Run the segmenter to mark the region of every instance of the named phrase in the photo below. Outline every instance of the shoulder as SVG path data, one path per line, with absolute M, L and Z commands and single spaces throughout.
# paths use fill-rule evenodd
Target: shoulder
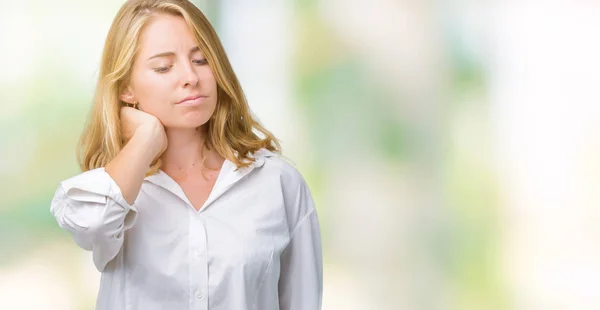
M 271 152 L 265 149 L 263 149 L 258 152 L 256 152 L 257 160 L 261 161 L 260 163 L 262 172 L 271 177 L 278 177 L 283 188 L 291 188 L 298 189 L 306 186 L 305 180 L 301 173 L 291 161 L 282 155 L 277 153 Z
M 287 218 L 288 227 L 290 228 L 290 234 L 304 219 L 315 211 L 315 207 L 312 195 L 308 186 L 304 178 L 298 169 L 287 159 L 281 155 L 269 152 L 263 159 L 262 166 L 260 169 L 262 174 L 272 181 L 277 184 L 270 188 L 279 187 Z

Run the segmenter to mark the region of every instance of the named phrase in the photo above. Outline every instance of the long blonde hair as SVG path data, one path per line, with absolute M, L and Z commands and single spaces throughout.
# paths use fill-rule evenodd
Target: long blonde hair
M 96 91 L 90 117 L 81 136 L 78 148 L 78 159 L 81 169 L 85 171 L 105 166 L 120 152 L 126 142 L 122 137 L 120 125 L 120 108 L 126 104 L 120 100 L 119 96 L 129 82 L 134 59 L 139 49 L 139 38 L 145 24 L 157 13 L 167 13 L 183 17 L 196 37 L 200 48 L 207 60 L 216 80 L 218 101 L 214 112 L 207 124 L 207 146 L 215 149 L 218 154 L 236 164 L 238 168 L 245 167 L 253 162 L 252 153 L 262 148 L 277 152 L 281 149 L 278 140 L 252 117 L 247 101 L 218 36 L 209 21 L 197 7 L 185 0 L 128 0 L 121 8 L 114 19 L 107 36 L 103 51 Z M 150 165 L 147 175 L 155 174 L 162 164 L 158 158 Z

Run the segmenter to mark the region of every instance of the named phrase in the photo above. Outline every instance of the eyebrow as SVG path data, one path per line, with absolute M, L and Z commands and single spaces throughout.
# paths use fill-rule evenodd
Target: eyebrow
M 150 57 L 146 60 L 150 60 L 155 58 L 164 57 L 173 56 L 176 54 L 173 52 L 163 52 Z M 201 50 L 200 49 L 199 46 L 196 46 L 192 48 L 189 53 L 191 54 Z

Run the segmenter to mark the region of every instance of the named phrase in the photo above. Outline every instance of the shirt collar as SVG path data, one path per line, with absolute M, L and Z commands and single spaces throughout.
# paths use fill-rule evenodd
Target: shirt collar
M 225 192 L 238 181 L 255 169 L 263 166 L 266 158 L 276 156 L 276 154 L 264 148 L 252 153 L 248 156 L 255 160 L 249 166 L 238 169 L 234 163 L 227 159 L 224 162 L 214 186 L 209 197 L 200 210 L 204 210 L 211 203 Z M 144 179 L 166 189 L 179 197 L 187 203 L 191 205 L 191 203 L 179 185 L 168 175 L 164 171 L 160 170 L 155 174 L 147 177 Z

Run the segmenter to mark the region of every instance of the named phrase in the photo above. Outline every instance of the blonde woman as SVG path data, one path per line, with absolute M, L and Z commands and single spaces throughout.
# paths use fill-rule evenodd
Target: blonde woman
M 279 144 L 274 136 L 253 119 L 241 88 L 215 31 L 200 10 L 186 0 L 135 0 L 126 2 L 117 14 L 109 31 L 104 48 L 94 104 L 80 144 L 80 164 L 84 172 L 61 182 L 51 203 L 51 211 L 60 226 L 70 232 L 78 246 L 91 252 L 95 266 L 102 274 L 96 310 L 169 310 L 194 309 L 217 310 L 312 310 L 321 308 L 322 288 L 322 258 L 319 223 L 311 195 L 302 175 L 279 156 Z

